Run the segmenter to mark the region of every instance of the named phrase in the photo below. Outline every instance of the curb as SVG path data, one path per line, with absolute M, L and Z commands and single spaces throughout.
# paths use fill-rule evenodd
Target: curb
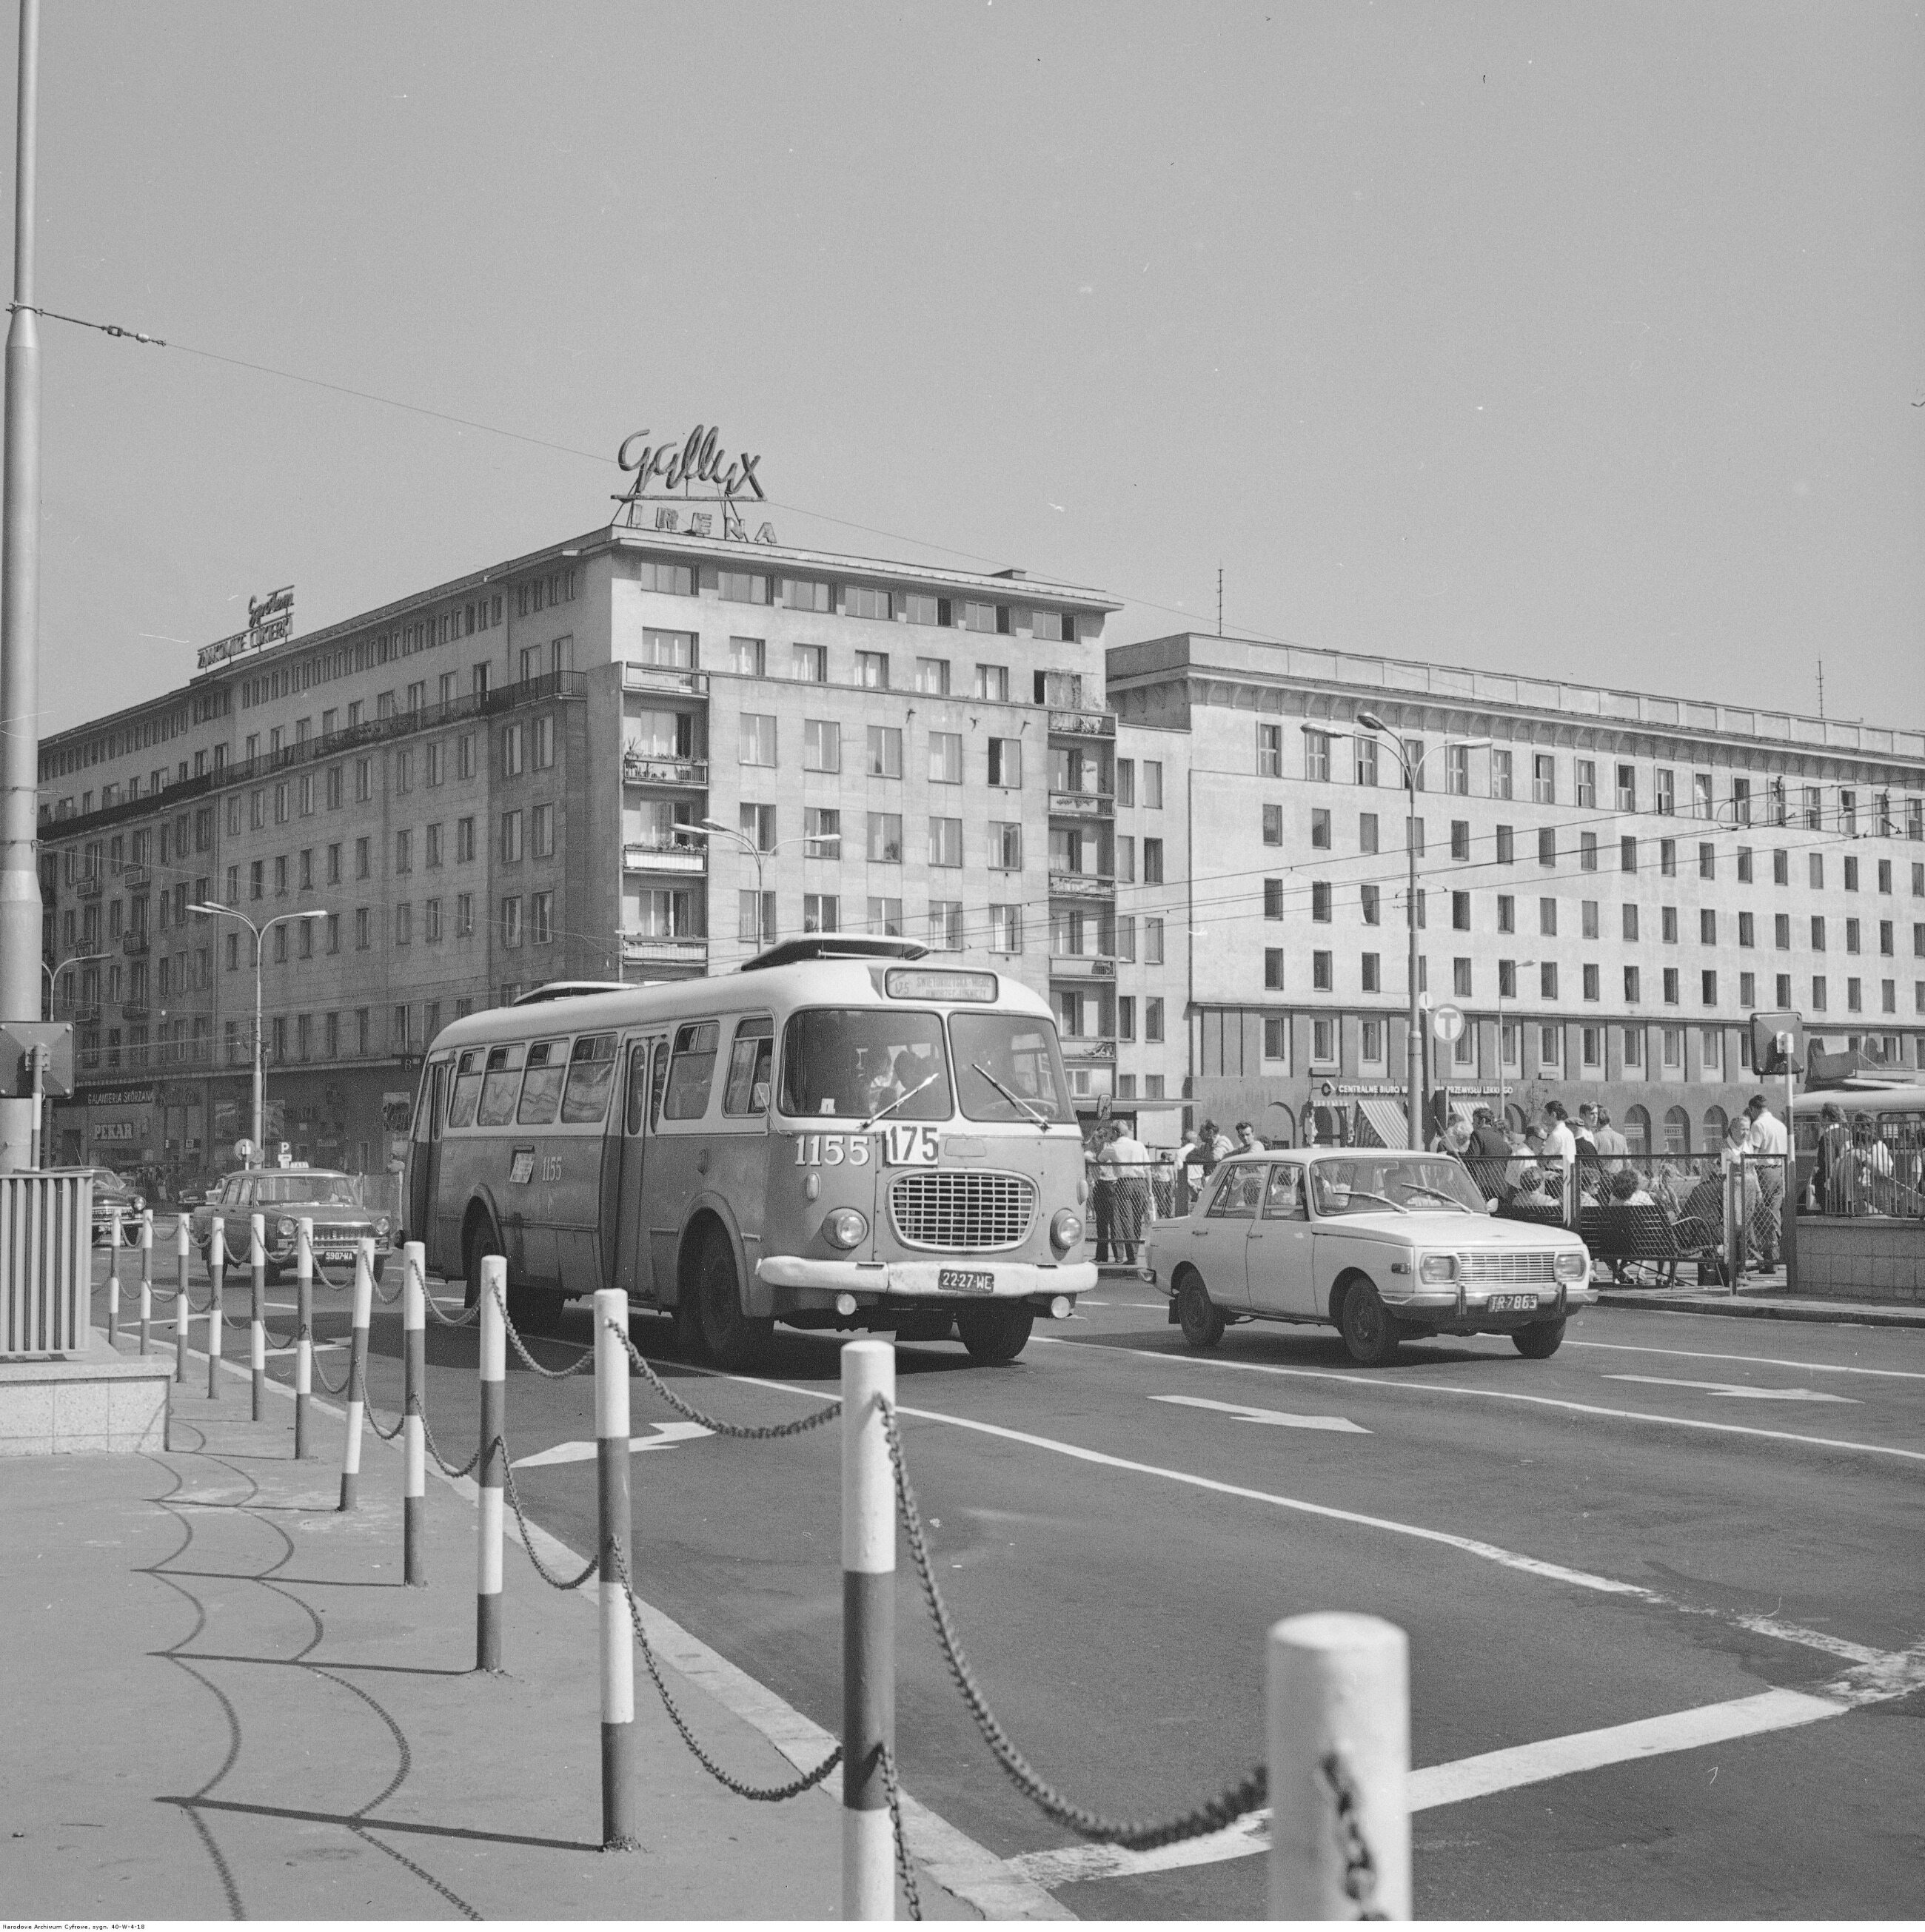
M 1690 1296 L 1658 1292 L 1600 1290 L 1596 1305 L 1723 1316 L 1872 1327 L 1925 1328 L 1925 1309 L 1893 1308 L 1851 1303 L 1827 1305 L 1806 1300 L 1773 1302 L 1731 1297 Z

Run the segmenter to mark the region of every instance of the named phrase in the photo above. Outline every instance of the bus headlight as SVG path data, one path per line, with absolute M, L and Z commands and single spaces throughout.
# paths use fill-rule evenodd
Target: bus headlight
M 1059 1255 L 1067 1253 L 1080 1244 L 1083 1238 L 1083 1225 L 1082 1220 L 1074 1210 L 1066 1208 L 1059 1212 L 1053 1219 L 1050 1227 L 1050 1238 L 1053 1246 Z
M 821 1226 L 824 1238 L 833 1246 L 845 1250 L 853 1250 L 862 1243 L 868 1234 L 869 1225 L 866 1218 L 858 1210 L 847 1207 L 835 1209 L 826 1217 Z
M 1424 1254 L 1419 1262 L 1419 1274 L 1421 1281 L 1431 1283 L 1452 1282 L 1458 1277 L 1458 1263 L 1456 1256 L 1452 1253 Z
M 1554 1270 L 1556 1279 L 1564 1282 L 1579 1282 L 1586 1280 L 1588 1272 L 1588 1257 L 1581 1252 L 1560 1251 L 1555 1258 Z
M 282 1217 L 276 1222 L 276 1234 L 282 1239 L 293 1239 L 297 1232 L 296 1223 L 291 1217 Z

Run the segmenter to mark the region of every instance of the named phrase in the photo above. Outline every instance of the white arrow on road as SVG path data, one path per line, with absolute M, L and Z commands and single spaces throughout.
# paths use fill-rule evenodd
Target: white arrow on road
M 1296 1414 L 1240 1404 L 1179 1395 L 1163 1395 L 1151 1397 L 1153 1401 L 1221 1412 L 1236 1420 L 1273 1426 L 1337 1432 L 1370 1433 L 1373 1432 L 1341 1416 Z
M 1786 1401 L 1822 1402 L 1857 1405 L 1857 1400 L 1803 1388 L 1767 1388 L 1626 1374 L 1608 1376 L 1607 1379 L 1704 1390 L 1723 1396 L 1743 1399 Z
M 713 1432 L 700 1424 L 686 1421 L 673 1421 L 653 1425 L 656 1432 L 650 1436 L 631 1438 L 629 1445 L 632 1454 L 654 1450 L 710 1435 Z M 578 1441 L 563 1443 L 515 1460 L 515 1468 L 537 1467 L 595 1459 L 598 1448 L 596 1442 Z

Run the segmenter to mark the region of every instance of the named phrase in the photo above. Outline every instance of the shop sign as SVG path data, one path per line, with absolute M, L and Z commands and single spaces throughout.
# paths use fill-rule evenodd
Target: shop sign
M 94 1123 L 89 1130 L 89 1138 L 96 1143 L 132 1143 L 137 1137 L 136 1124 L 131 1119 Z
M 150 1106 L 157 1103 L 157 1089 L 151 1084 L 141 1086 L 100 1086 L 77 1089 L 74 1098 L 77 1103 L 95 1106 L 125 1107 Z
M 667 533 L 679 531 L 686 506 L 693 503 L 714 503 L 716 511 L 688 510 L 686 534 L 749 541 L 737 502 L 767 500 L 756 472 L 760 455 L 741 450 L 731 461 L 719 446 L 718 429 L 698 424 L 680 445 L 649 443 L 653 431 L 644 428 L 626 437 L 617 451 L 617 466 L 635 478 L 627 490 L 612 499 L 618 504 L 617 520 L 629 528 L 652 527 Z M 763 521 L 753 541 L 772 545 L 778 541 L 772 523 Z M 653 506 L 652 517 L 642 507 Z
M 200 670 L 287 640 L 291 635 L 293 587 L 284 586 L 258 600 L 249 599 L 249 626 L 245 631 L 200 649 L 196 665 Z
M 1320 1083 L 1320 1090 L 1323 1095 L 1377 1096 L 1404 1098 L 1407 1090 L 1404 1082 L 1323 1082 Z M 1448 1085 L 1453 1096 L 1497 1096 L 1512 1090 L 1493 1084 L 1467 1084 L 1450 1081 L 1435 1082 L 1439 1085 Z

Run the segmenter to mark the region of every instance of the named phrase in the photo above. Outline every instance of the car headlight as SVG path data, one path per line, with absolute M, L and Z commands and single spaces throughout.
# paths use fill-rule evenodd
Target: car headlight
M 1074 1210 L 1067 1208 L 1059 1211 L 1053 1219 L 1050 1227 L 1050 1238 L 1053 1246 L 1058 1253 L 1068 1253 L 1080 1244 L 1083 1233 L 1083 1222 Z
M 1458 1268 L 1457 1257 L 1452 1253 L 1425 1254 L 1420 1259 L 1419 1270 L 1420 1281 L 1426 1282 L 1449 1282 L 1457 1280 Z
M 377 1218 L 374 1223 L 374 1231 L 377 1238 L 385 1240 L 388 1238 L 390 1231 L 390 1224 L 389 1216 L 383 1216 Z
M 275 1229 L 278 1236 L 283 1239 L 293 1239 L 297 1233 L 297 1224 L 293 1218 L 284 1216 L 277 1220 Z
M 845 1207 L 833 1210 L 825 1219 L 821 1226 L 824 1236 L 833 1246 L 845 1250 L 854 1250 L 867 1235 L 869 1225 L 865 1216 L 856 1208 Z
M 1560 1251 L 1557 1255 L 1554 1266 L 1555 1276 L 1560 1282 L 1578 1282 L 1586 1280 L 1588 1274 L 1588 1256 L 1583 1252 Z
M 131 1197 L 131 1206 L 132 1212 L 138 1214 L 144 1209 L 144 1198 L 137 1193 Z

